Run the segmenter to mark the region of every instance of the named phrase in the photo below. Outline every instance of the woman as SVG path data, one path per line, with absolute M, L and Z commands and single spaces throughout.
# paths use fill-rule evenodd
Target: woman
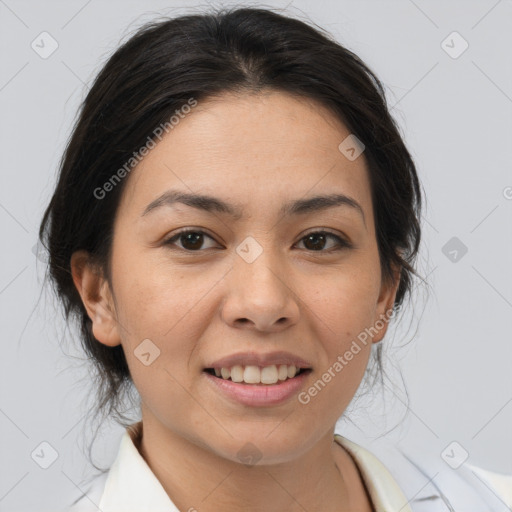
M 115 411 L 121 392 L 133 384 L 140 395 L 141 421 L 127 426 L 114 466 L 87 488 L 71 510 L 134 511 L 346 511 L 505 510 L 507 480 L 489 472 L 479 478 L 466 465 L 458 474 L 444 468 L 435 480 L 435 461 L 414 461 L 400 452 L 382 458 L 333 431 L 359 386 L 371 359 L 379 372 L 381 344 L 389 322 L 411 290 L 420 237 L 421 188 L 413 162 L 386 107 L 383 86 L 358 57 L 306 23 L 266 10 L 243 8 L 163 21 L 142 28 L 109 59 L 89 91 L 63 159 L 57 186 L 39 232 L 50 251 L 50 272 L 67 314 L 79 318 L 84 348 L 94 361 L 101 379 L 99 403 Z

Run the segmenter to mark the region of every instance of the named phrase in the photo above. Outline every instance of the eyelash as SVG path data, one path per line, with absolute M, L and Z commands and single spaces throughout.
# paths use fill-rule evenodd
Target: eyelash
M 352 248 L 352 244 L 336 234 L 323 230 L 309 232 L 299 240 L 302 241 L 311 234 L 323 234 L 328 236 L 337 240 L 338 244 L 338 248 L 314 251 L 315 250 L 309 250 L 309 252 L 316 253 L 329 253 Z M 178 232 L 168 239 L 163 242 L 164 245 L 169 246 L 173 246 L 175 241 L 179 239 L 181 236 L 192 233 L 204 235 L 213 240 L 213 238 L 204 231 L 200 230 L 186 228 Z M 177 249 L 189 253 L 200 252 L 204 252 L 204 249 L 194 250 L 187 249 L 180 247 L 170 247 L 173 249 Z

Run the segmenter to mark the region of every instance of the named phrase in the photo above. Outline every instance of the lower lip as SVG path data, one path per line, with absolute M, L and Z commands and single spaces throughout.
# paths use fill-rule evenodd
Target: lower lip
M 311 371 L 306 371 L 291 379 L 288 379 L 277 384 L 268 385 L 266 384 L 252 384 L 236 383 L 230 380 L 225 380 L 212 375 L 207 372 L 203 372 L 209 381 L 220 391 L 229 398 L 239 403 L 250 406 L 257 407 L 262 407 L 282 404 L 298 393 L 303 386 L 305 380 Z

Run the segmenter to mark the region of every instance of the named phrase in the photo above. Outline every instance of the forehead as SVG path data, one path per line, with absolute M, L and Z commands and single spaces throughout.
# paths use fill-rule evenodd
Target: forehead
M 168 134 L 146 155 L 129 176 L 121 207 L 135 209 L 140 216 L 149 203 L 168 189 L 178 189 L 191 193 L 208 193 L 240 205 L 247 205 L 248 216 L 258 212 L 258 206 L 264 204 L 271 209 L 274 197 L 276 212 L 286 200 L 314 194 L 338 192 L 354 197 L 371 216 L 371 204 L 367 166 L 364 154 L 352 161 L 339 151 L 338 145 L 351 134 L 346 126 L 327 109 L 314 101 L 275 91 L 240 95 L 226 94 L 200 102 L 188 114 L 184 115 Z

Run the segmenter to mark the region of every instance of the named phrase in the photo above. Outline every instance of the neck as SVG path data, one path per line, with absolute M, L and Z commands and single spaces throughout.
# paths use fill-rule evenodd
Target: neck
M 328 511 L 354 510 L 357 503 L 354 493 L 349 494 L 349 490 L 360 489 L 355 478 L 353 461 L 346 451 L 334 441 L 334 427 L 309 450 L 293 460 L 276 464 L 246 465 L 225 458 L 215 453 L 206 445 L 202 446 L 169 430 L 152 417 L 144 418 L 144 427 L 140 437 L 132 436 L 139 451 L 178 509 L 189 511 L 213 512 L 221 509 L 226 512 L 243 510 L 249 512 L 264 510 L 270 512 L 316 510 Z

